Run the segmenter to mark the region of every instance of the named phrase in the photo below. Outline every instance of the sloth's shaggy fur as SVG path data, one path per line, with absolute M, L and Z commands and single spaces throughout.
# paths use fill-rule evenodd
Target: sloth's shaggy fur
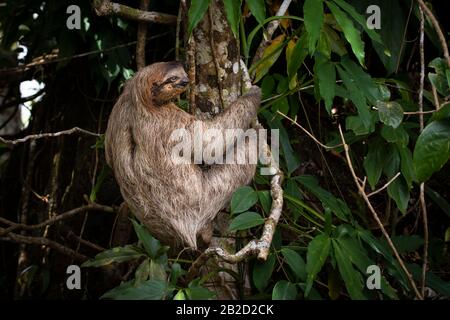
M 155 63 L 139 71 L 128 81 L 122 94 L 115 105 L 109 119 L 105 140 L 106 160 L 113 170 L 125 200 L 137 218 L 146 225 L 153 235 L 162 241 L 174 246 L 185 245 L 193 248 L 197 248 L 197 236 L 201 236 L 206 243 L 212 230 L 212 222 L 218 212 L 228 204 L 234 191 L 240 186 L 248 184 L 254 176 L 256 164 L 223 164 L 211 165 L 205 169 L 195 164 L 175 164 L 171 157 L 172 149 L 178 143 L 169 139 L 173 130 L 183 128 L 193 133 L 195 123 L 200 123 L 204 130 L 211 128 L 219 129 L 238 128 L 245 129 L 249 128 L 251 120 L 255 117 L 259 106 L 261 93 L 259 87 L 253 87 L 248 94 L 241 97 L 224 112 L 211 120 L 201 121 L 177 107 L 172 101 L 185 90 L 187 83 L 187 76 L 181 64 L 173 63 Z

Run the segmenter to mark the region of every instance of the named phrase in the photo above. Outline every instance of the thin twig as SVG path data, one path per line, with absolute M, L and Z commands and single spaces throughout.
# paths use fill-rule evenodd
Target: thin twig
M 25 236 L 13 233 L 9 233 L 6 237 L 0 237 L 0 241 L 17 242 L 15 243 L 36 245 L 45 246 L 49 247 L 61 253 L 69 256 L 79 261 L 85 261 L 89 259 L 87 256 L 78 253 L 73 250 L 47 238 L 39 237 Z M 0 227 L 0 233 L 6 229 Z
M 115 209 L 111 207 L 98 204 L 94 203 L 90 203 L 92 204 L 85 205 L 60 214 L 54 217 L 40 223 L 32 225 L 28 225 L 23 223 L 19 223 L 13 222 L 7 219 L 0 217 L 0 222 L 9 226 L 9 227 L 0 231 L 0 236 L 4 236 L 13 231 L 19 229 L 28 230 L 32 230 L 42 228 L 46 226 L 55 224 L 55 223 L 60 221 L 74 216 L 80 213 L 82 213 L 88 210 L 93 210 L 114 213 Z
M 76 133 L 80 133 L 92 136 L 99 137 L 102 135 L 77 127 L 73 127 L 75 128 L 54 133 L 46 133 L 30 135 L 26 136 L 26 137 L 14 140 L 8 140 L 1 137 L 0 138 L 0 143 L 3 143 L 7 145 L 16 145 L 20 143 L 23 143 L 29 140 L 35 140 L 45 138 L 54 137 L 58 137 L 64 135 L 70 135 Z
M 425 184 L 423 181 L 420 185 L 420 195 L 419 195 L 422 212 L 423 223 L 424 227 L 424 245 L 423 258 L 422 273 L 421 294 L 423 298 L 425 294 L 426 278 L 426 272 L 428 261 L 428 224 L 427 211 L 425 199 Z M 420 63 L 421 67 L 420 74 L 419 102 L 419 111 L 423 113 L 423 93 L 424 89 L 425 69 L 424 41 L 424 25 L 425 21 L 424 14 L 422 6 L 419 7 L 420 15 Z M 424 118 L 422 113 L 419 118 L 420 126 L 420 131 L 423 131 L 424 127 Z M 434 98 L 437 99 L 437 93 Z M 434 85 L 433 87 L 434 91 L 435 91 Z M 438 102 L 436 106 L 438 108 Z
M 369 198 L 374 195 L 382 191 L 388 187 L 396 178 L 400 176 L 401 173 L 399 171 L 395 176 L 388 181 L 384 186 L 367 195 L 368 199 Z M 365 176 L 365 178 L 362 185 L 365 186 L 366 178 Z
M 304 132 L 315 142 L 320 146 L 326 149 L 333 149 L 344 146 L 342 145 L 344 144 L 340 144 L 332 146 L 328 146 L 322 143 L 312 134 L 297 122 L 293 119 L 284 114 L 278 110 L 277 112 L 278 114 L 292 122 L 292 123 L 298 127 Z
M 432 23 L 436 31 L 440 41 L 447 64 L 448 68 L 450 68 L 450 57 L 446 39 L 444 34 L 436 18 L 432 12 L 426 5 L 423 0 L 417 0 L 420 6 L 424 13 L 428 16 Z
M 372 214 L 374 219 L 378 225 L 384 236 L 389 246 L 393 252 L 396 259 L 405 273 L 411 286 L 416 294 L 417 298 L 422 299 L 422 296 L 418 290 L 413 278 L 411 274 L 405 265 L 403 261 L 391 239 L 377 213 L 373 207 L 364 189 L 358 180 L 358 178 L 354 170 L 351 160 L 349 152 L 349 147 L 346 143 L 340 124 L 339 127 L 339 131 L 344 148 L 348 166 L 350 170 L 356 185 L 360 194 L 363 198 Z

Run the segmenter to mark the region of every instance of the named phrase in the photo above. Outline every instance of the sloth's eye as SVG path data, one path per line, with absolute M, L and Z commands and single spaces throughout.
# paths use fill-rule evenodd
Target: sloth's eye
M 171 77 L 168 79 L 170 82 L 175 82 L 178 78 L 175 76 Z

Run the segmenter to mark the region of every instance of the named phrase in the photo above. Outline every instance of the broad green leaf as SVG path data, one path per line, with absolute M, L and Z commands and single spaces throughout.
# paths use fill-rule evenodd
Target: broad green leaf
M 266 99 L 270 97 L 272 94 L 275 88 L 275 81 L 273 76 L 268 75 L 266 76 L 265 76 L 261 84 L 262 98 L 262 99 Z
M 369 126 L 368 128 L 364 122 L 363 121 L 361 116 L 347 116 L 345 120 L 346 129 L 352 131 L 356 137 L 354 138 L 356 139 L 360 136 L 365 136 L 375 131 L 375 125 L 376 121 L 374 118 L 378 118 L 377 114 L 375 113 L 369 112 L 370 120 Z
M 321 234 L 317 236 L 309 243 L 307 253 L 307 263 L 306 268 L 307 274 L 307 278 L 305 290 L 305 296 L 307 297 L 312 287 L 313 282 L 324 264 L 327 257 L 328 257 L 330 250 L 331 241 L 328 235 L 324 234 Z
M 280 55 L 285 44 L 284 40 L 286 36 L 283 34 L 272 40 L 271 44 L 264 50 L 261 60 L 257 61 L 254 66 L 251 67 L 251 69 L 255 68 L 255 78 L 254 82 L 257 83 L 265 75 L 266 75 L 270 68 L 278 59 Z
M 450 296 L 450 283 L 447 281 L 442 280 L 442 279 L 435 275 L 431 272 L 428 271 L 426 274 L 426 285 L 434 290 L 439 293 L 447 297 Z M 422 267 L 416 264 L 407 264 L 408 269 L 410 270 L 412 274 L 415 281 L 420 282 L 422 279 Z
M 423 245 L 424 242 L 422 237 L 415 235 L 405 236 L 407 235 L 401 235 L 397 236 L 392 236 L 391 239 L 395 246 L 397 250 L 400 254 L 412 252 L 419 250 Z M 384 239 L 383 238 L 382 243 L 386 248 L 389 248 L 386 240 Z
M 302 64 L 308 53 L 307 40 L 308 40 L 307 33 L 304 32 L 297 41 L 295 45 L 292 49 L 287 59 L 287 72 L 289 80 L 290 80 L 296 75 L 298 70 Z
M 165 281 L 167 277 L 165 270 L 164 265 L 161 264 L 153 260 L 151 260 L 149 264 L 149 279 L 160 280 Z
M 171 269 L 170 280 L 171 284 L 175 285 L 180 276 L 181 276 L 186 273 L 185 272 L 181 267 L 182 266 L 178 263 L 173 263 L 171 267 L 172 271 Z
M 135 273 L 135 286 L 137 286 L 149 279 L 150 261 L 148 258 L 143 261 L 142 262 L 136 270 Z
M 284 257 L 286 262 L 294 273 L 296 277 L 296 281 L 297 280 L 305 281 L 307 276 L 306 269 L 306 265 L 303 259 L 298 253 L 291 249 L 287 248 L 282 248 L 281 251 Z
M 383 95 L 378 86 L 374 81 L 370 75 L 366 72 L 356 63 L 347 56 L 341 59 L 341 65 L 346 71 L 350 77 L 355 86 L 359 88 L 366 100 L 370 102 L 371 104 L 375 104 L 378 100 L 383 100 Z
M 245 230 L 259 225 L 264 224 L 264 220 L 258 213 L 252 212 L 245 212 L 240 214 L 231 221 L 229 228 L 230 231 Z
M 103 294 L 100 298 L 101 299 L 115 299 L 121 295 L 125 294 L 128 290 L 134 288 L 134 285 L 135 281 L 133 280 L 129 280 L 131 281 L 124 282 L 112 289 Z
M 139 239 L 142 243 L 143 245 L 150 257 L 155 258 L 157 257 L 157 253 L 161 246 L 159 240 L 155 239 L 149 232 L 147 228 L 142 224 L 133 219 L 131 219 L 135 231 Z
M 413 155 L 413 160 L 418 181 L 421 182 L 428 180 L 433 173 L 439 171 L 449 159 L 450 155 L 450 119 L 445 119 L 432 122 L 426 126 L 418 138 Z
M 407 146 L 409 142 L 409 136 L 402 125 L 400 124 L 397 128 L 393 128 L 393 127 L 388 125 L 384 125 L 381 130 L 381 134 L 384 139 L 388 142 L 397 144 L 399 147 L 402 146 Z
M 197 25 L 203 18 L 209 6 L 211 0 L 191 0 L 191 4 L 188 13 L 188 35 L 190 36 L 193 30 Z
M 329 61 L 319 62 L 316 60 L 315 68 L 319 86 L 320 95 L 324 100 L 326 109 L 330 115 L 331 111 L 335 94 L 336 71 L 333 63 Z
M 374 190 L 381 176 L 382 171 L 384 164 L 384 159 L 383 155 L 384 151 L 384 146 L 378 138 L 377 140 L 371 140 L 368 146 L 368 153 L 364 160 L 363 164 L 368 180 L 370 187 Z
M 180 289 L 174 297 L 173 300 L 186 300 L 186 294 L 185 294 L 183 289 Z
M 266 261 L 262 262 L 258 261 L 254 263 L 252 277 L 255 287 L 261 292 L 263 292 L 267 285 L 272 275 L 273 270 L 275 265 L 276 259 L 275 255 L 271 253 Z
M 129 245 L 122 247 L 117 247 L 107 250 L 96 255 L 94 259 L 87 261 L 82 264 L 82 267 L 97 267 L 104 266 L 108 265 L 112 263 L 118 263 L 136 259 L 144 255 L 139 249 L 139 248 L 133 245 Z
M 166 295 L 168 288 L 166 282 L 158 280 L 149 280 L 136 287 L 128 285 L 121 285 L 120 289 L 116 288 L 109 291 L 102 296 L 102 299 L 131 300 L 159 300 L 163 299 Z
M 345 255 L 349 257 L 350 261 L 356 266 L 363 275 L 366 275 L 368 265 L 373 265 L 376 263 L 370 259 L 366 251 L 357 240 L 346 235 L 339 238 L 335 240 L 338 241 L 341 248 Z M 381 291 L 385 294 L 392 299 L 399 299 L 395 291 L 383 275 L 381 278 Z
M 301 176 L 295 177 L 295 180 L 299 182 L 318 198 L 321 202 L 324 208 L 328 208 L 332 210 L 337 217 L 346 222 L 351 214 L 350 210 L 345 202 L 340 199 L 336 198 L 333 194 L 324 189 L 319 185 L 317 180 L 313 176 L 307 175 L 303 175 Z
M 246 2 L 251 12 L 259 24 L 263 24 L 264 21 L 266 17 L 266 13 L 265 0 L 246 0 Z
M 248 186 L 244 186 L 237 189 L 234 193 L 232 197 L 231 204 L 231 213 L 234 214 L 243 212 L 247 210 L 253 206 L 258 200 L 258 196 L 256 192 L 252 187 Z
M 357 23 L 361 25 L 372 40 L 382 45 L 382 41 L 380 36 L 375 30 L 368 28 L 367 23 L 367 21 L 365 17 L 357 12 L 353 6 L 342 0 L 332 0 L 337 4 L 353 18 Z
M 395 201 L 397 206 L 402 213 L 405 214 L 408 206 L 408 204 L 410 197 L 410 193 L 407 185 L 403 178 L 403 177 L 400 176 L 390 183 L 387 189 L 388 195 Z
M 430 62 L 429 66 L 435 70 L 435 73 L 428 73 L 428 77 L 430 81 L 441 95 L 446 96 L 450 94 L 449 84 L 447 80 L 447 65 L 444 59 L 440 58 L 436 58 Z
M 269 213 L 271 208 L 272 203 L 272 199 L 269 191 L 267 190 L 257 191 L 259 201 L 265 213 Z
M 275 285 L 272 292 L 272 300 L 295 300 L 295 299 L 297 295 L 297 290 L 295 285 L 285 280 L 279 280 Z
M 362 279 L 361 274 L 356 271 L 353 267 L 351 261 L 346 254 L 340 244 L 338 239 L 333 239 L 332 242 L 333 243 L 334 255 L 336 259 L 339 271 L 344 282 L 348 292 L 350 296 L 353 300 L 362 300 L 366 299 L 362 291 L 364 285 Z
M 203 287 L 198 284 L 192 284 L 192 282 L 186 290 L 185 288 L 185 292 L 189 300 L 207 300 L 215 297 L 215 293 Z
M 391 144 L 386 144 L 388 145 L 385 145 L 384 153 L 383 170 L 384 174 L 390 179 L 391 178 L 396 174 L 397 174 L 400 168 L 400 160 L 401 162 L 400 156 L 398 150 L 395 145 Z
M 438 120 L 441 120 L 446 118 L 450 118 L 450 104 L 446 104 L 446 105 L 442 107 L 438 110 L 435 111 L 437 112 L 434 112 L 430 120 L 430 122 Z
M 397 128 L 401 123 L 403 119 L 403 109 L 399 103 L 394 101 L 388 102 L 381 101 L 377 101 L 376 106 L 378 110 L 379 117 L 381 122 L 394 128 Z
M 331 50 L 331 51 L 336 53 L 337 54 L 342 57 L 343 56 L 347 54 L 348 54 L 348 52 L 346 48 L 345 43 L 333 29 L 326 24 L 324 24 L 323 27 L 323 32 L 321 36 L 325 36 L 327 38 L 327 42 L 330 44 Z
M 364 67 L 364 59 L 365 55 L 364 48 L 364 42 L 362 41 L 360 32 L 356 29 L 352 21 L 348 18 L 347 14 L 340 9 L 335 4 L 331 2 L 327 2 L 327 6 L 331 11 L 335 18 L 337 23 L 341 28 L 343 32 L 345 37 L 350 44 L 352 49 L 360 64 Z
M 241 0 L 223 0 L 224 7 L 226 16 L 229 23 L 234 36 L 237 40 L 239 37 L 239 25 L 241 17 Z
M 353 76 L 346 71 L 340 66 L 338 64 L 337 68 L 338 72 L 346 87 L 349 93 L 351 100 L 358 110 L 359 116 L 365 128 L 368 129 L 372 126 L 371 116 L 368 105 L 367 105 L 365 96 L 358 86 Z
M 305 26 L 308 36 L 308 45 L 309 51 L 311 55 L 315 52 L 316 45 L 320 35 L 322 26 L 324 22 L 323 1 L 321 0 L 305 0 L 303 7 L 304 15 L 304 22 Z
M 413 180 L 414 181 L 416 181 L 416 175 L 414 169 L 412 154 L 408 147 L 406 146 L 398 146 L 397 148 L 400 155 L 401 161 L 401 170 L 403 177 L 404 177 L 408 187 L 408 189 L 411 189 Z

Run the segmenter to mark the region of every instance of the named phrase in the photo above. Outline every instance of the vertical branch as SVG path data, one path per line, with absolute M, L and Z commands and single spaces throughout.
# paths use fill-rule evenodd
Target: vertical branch
M 423 297 L 425 293 L 426 279 L 426 275 L 428 260 L 428 224 L 427 211 L 425 199 L 425 184 L 423 181 L 420 185 L 420 202 L 422 213 L 424 232 L 424 250 L 423 254 L 422 277 L 421 290 L 421 294 Z M 424 43 L 424 14 L 423 10 L 421 6 L 419 6 L 420 16 L 420 64 L 421 68 L 420 73 L 419 105 L 419 111 L 420 131 L 423 131 L 424 127 L 423 104 L 423 92 L 424 88 L 425 68 Z
M 411 274 L 405 265 L 401 257 L 391 239 L 377 213 L 373 207 L 364 189 L 364 183 L 361 183 L 360 180 L 356 174 L 353 167 L 349 152 L 349 147 L 346 143 L 342 130 L 339 124 L 339 131 L 344 149 L 347 162 L 349 168 L 355 183 L 361 196 L 362 196 L 373 217 L 385 238 L 390 248 L 393 252 L 396 259 L 405 273 L 408 279 L 410 284 L 416 295 L 416 297 L 422 300 L 423 298 L 418 290 L 413 278 Z
M 148 27 L 146 22 L 139 22 L 138 27 L 137 35 L 136 56 L 136 61 L 137 69 L 139 70 L 145 67 L 146 63 L 145 58 L 145 53 L 146 39 L 147 31 Z M 147 11 L 149 6 L 149 0 L 141 0 L 140 3 L 140 9 L 143 11 Z
M 196 68 L 195 47 L 196 47 L 194 38 L 192 35 L 188 40 L 187 46 L 187 50 L 186 55 L 187 53 L 188 69 L 188 76 L 190 85 L 189 88 L 189 112 L 194 115 L 196 114 Z

